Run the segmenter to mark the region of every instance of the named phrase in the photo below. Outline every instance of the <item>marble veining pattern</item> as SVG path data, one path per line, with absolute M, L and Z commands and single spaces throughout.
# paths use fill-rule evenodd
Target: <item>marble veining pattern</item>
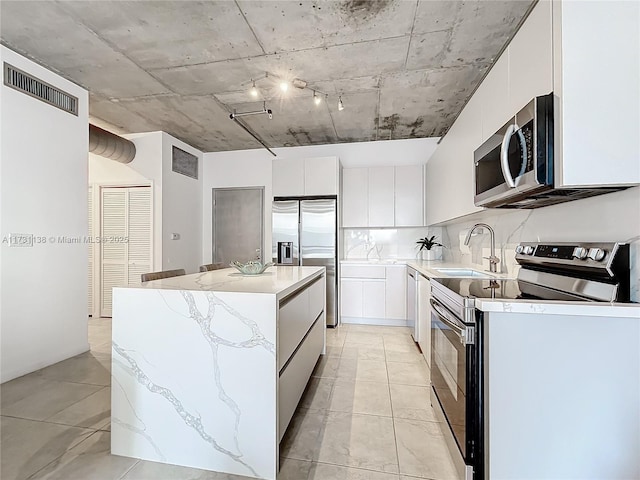
M 112 453 L 140 458 L 261 478 L 274 478 L 276 469 L 277 439 L 275 416 L 275 320 L 276 304 L 274 295 L 254 295 L 249 303 L 245 293 L 141 289 L 118 289 L 114 296 L 113 353 L 114 384 L 112 408 Z M 206 453 L 205 445 L 218 455 Z M 129 398 L 136 398 L 135 409 Z M 258 394 L 262 402 L 254 402 Z M 179 341 L 171 342 L 172 335 Z

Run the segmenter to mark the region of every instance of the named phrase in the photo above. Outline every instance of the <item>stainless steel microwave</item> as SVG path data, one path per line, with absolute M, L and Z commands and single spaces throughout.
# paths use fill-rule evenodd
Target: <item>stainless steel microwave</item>
M 560 189 L 554 188 L 554 97 L 552 93 L 547 95 L 536 97 L 513 117 L 500 129 L 483 143 L 474 153 L 475 177 L 475 191 L 474 202 L 476 206 L 495 208 L 536 208 L 619 190 L 627 187 L 582 188 Z

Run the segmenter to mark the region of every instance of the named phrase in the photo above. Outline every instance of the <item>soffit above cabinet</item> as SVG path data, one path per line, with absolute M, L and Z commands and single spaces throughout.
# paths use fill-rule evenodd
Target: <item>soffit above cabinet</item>
M 241 112 L 262 108 L 263 99 L 273 111 L 272 121 L 264 114 L 245 118 L 247 125 L 273 147 L 441 136 L 448 129 L 469 96 L 531 7 L 531 0 L 472 1 L 386 0 L 365 2 L 354 0 L 323 2 L 301 1 L 239 1 L 235 2 L 69 1 L 0 1 L 2 43 L 90 90 L 90 114 L 127 132 L 165 131 L 203 151 L 218 151 L 259 148 L 257 141 L 227 118 L 234 108 Z M 310 89 L 293 89 L 283 98 L 272 78 L 263 78 L 266 72 L 285 79 L 303 79 Z M 311 88 L 329 94 L 318 106 L 314 105 Z M 252 79 L 257 79 L 259 95 L 255 102 L 249 94 Z M 338 110 L 338 98 L 342 98 L 344 110 Z

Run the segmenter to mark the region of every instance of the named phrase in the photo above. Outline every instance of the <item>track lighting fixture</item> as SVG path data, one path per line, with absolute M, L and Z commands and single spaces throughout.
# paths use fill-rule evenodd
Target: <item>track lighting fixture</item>
M 341 97 L 340 95 L 338 102 L 338 110 L 340 111 L 344 110 L 344 105 L 342 101 Z
M 321 102 L 321 97 L 317 95 L 316 91 L 314 89 L 313 95 L 313 99 L 316 106 L 319 106 Z
M 281 91 L 285 93 L 287 92 L 289 87 L 289 83 L 285 81 L 284 81 L 280 83 L 280 87 Z
M 250 90 L 250 95 L 255 98 L 258 96 L 258 90 L 257 88 L 254 80 L 252 80 L 252 86 Z

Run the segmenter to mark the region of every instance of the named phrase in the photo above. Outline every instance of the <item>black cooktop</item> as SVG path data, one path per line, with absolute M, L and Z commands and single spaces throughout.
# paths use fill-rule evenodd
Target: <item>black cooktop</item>
M 555 290 L 520 280 L 505 280 L 462 278 L 435 278 L 436 281 L 450 290 L 463 297 L 469 298 L 492 299 L 522 299 L 543 300 L 584 301 L 588 299 Z

